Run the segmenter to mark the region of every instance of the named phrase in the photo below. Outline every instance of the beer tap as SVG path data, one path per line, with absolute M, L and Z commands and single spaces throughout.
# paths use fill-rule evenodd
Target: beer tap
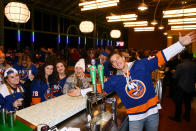
M 97 99 L 97 91 L 96 78 L 96 70 L 95 61 L 93 58 L 91 62 L 92 64 L 90 67 L 90 74 L 93 87 L 93 91 L 95 96 L 95 99 Z
M 104 100 L 104 79 L 103 66 L 104 65 L 100 64 L 98 66 L 98 70 L 99 78 L 101 86 L 101 91 L 103 102 Z

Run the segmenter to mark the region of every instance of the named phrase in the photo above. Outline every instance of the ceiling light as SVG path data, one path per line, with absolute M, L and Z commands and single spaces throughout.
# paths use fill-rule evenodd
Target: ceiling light
M 94 26 L 93 22 L 89 21 L 82 21 L 79 26 L 80 31 L 84 33 L 90 33 L 94 30 Z
M 138 6 L 138 10 L 143 11 L 148 9 L 148 7 L 144 2 L 144 0 L 142 0 L 142 3 Z
M 153 25 L 157 25 L 158 24 L 156 20 L 155 19 L 150 23 Z
M 154 31 L 155 27 L 136 27 L 138 28 L 134 28 L 135 33 L 136 32 L 145 31 Z
M 163 24 L 162 26 L 161 24 L 158 28 L 158 29 L 163 30 L 164 28 Z
M 137 15 L 135 14 L 127 14 L 125 15 L 121 15 L 111 16 L 107 16 L 106 18 L 108 23 L 109 22 L 113 22 L 126 21 L 132 21 L 137 19 Z
M 179 19 L 168 19 L 168 24 L 170 25 L 181 24 L 185 24 L 196 23 L 196 18 L 183 18 Z
M 113 38 L 120 38 L 121 34 L 121 31 L 119 30 L 113 30 L 110 32 L 110 36 Z
M 7 19 L 12 22 L 21 23 L 26 23 L 30 18 L 30 12 L 27 6 L 25 6 L 27 5 L 20 2 L 9 2 L 6 6 L 4 12 Z
M 169 33 L 165 32 L 162 34 L 166 35 Z
M 129 27 L 142 26 L 147 26 L 148 24 L 148 22 L 146 21 L 136 21 L 134 22 L 126 22 L 122 23 L 124 24 L 124 27 Z
M 93 0 L 95 1 L 90 1 L 79 3 L 80 8 L 81 6 L 81 11 L 83 11 L 95 9 L 108 7 L 117 6 L 117 3 L 119 3 L 119 0 Z
M 196 25 L 183 25 L 179 26 L 171 26 L 171 30 L 195 30 L 196 29 Z
M 163 18 L 177 17 L 188 16 L 195 16 L 196 14 L 196 8 L 188 8 L 184 9 L 180 9 L 172 10 L 167 10 L 163 11 L 163 15 L 164 13 Z
M 170 39 L 173 37 L 171 36 L 166 37 L 169 39 Z

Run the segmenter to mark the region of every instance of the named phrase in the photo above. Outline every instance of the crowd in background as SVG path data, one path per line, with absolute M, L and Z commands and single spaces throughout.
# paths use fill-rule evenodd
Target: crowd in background
M 64 94 L 72 92 L 72 88 L 82 88 L 84 89 L 90 86 L 91 82 L 90 78 L 89 67 L 92 63 L 92 59 L 96 61 L 96 65 L 100 63 L 104 65 L 104 76 L 108 79 L 116 73 L 109 60 L 109 57 L 112 52 L 115 52 L 119 54 L 124 57 L 126 62 L 133 61 L 155 55 L 158 50 L 154 50 L 142 49 L 138 50 L 134 49 L 118 49 L 111 47 L 100 48 L 94 49 L 78 49 L 74 48 L 70 49 L 63 49 L 59 51 L 54 51 L 54 49 L 41 47 L 39 51 L 33 52 L 29 47 L 25 47 L 23 50 L 19 51 L 9 49 L 5 52 L 0 50 L 0 107 L 8 110 L 9 111 L 15 111 L 19 109 L 33 105 Z M 176 66 L 181 63 L 183 59 L 179 56 L 177 56 L 160 69 L 164 71 L 165 76 L 163 80 L 164 86 L 169 88 L 169 92 L 168 95 L 174 98 L 177 97 L 175 93 L 177 89 L 174 83 L 178 79 L 178 74 L 175 74 Z M 188 103 L 189 105 L 186 110 L 190 110 L 190 102 L 192 97 L 190 97 Z M 181 98 L 176 98 L 178 102 L 178 108 L 180 108 L 179 103 L 181 104 L 183 102 L 179 102 Z M 195 61 L 192 57 L 192 55 L 188 55 L 190 60 Z M 195 91 L 191 91 L 191 96 L 192 94 Z M 182 112 L 180 110 L 177 115 Z M 176 120 L 180 120 L 177 117 Z

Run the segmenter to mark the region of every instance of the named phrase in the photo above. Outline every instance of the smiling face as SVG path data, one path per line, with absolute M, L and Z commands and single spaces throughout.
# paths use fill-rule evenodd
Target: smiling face
M 45 71 L 45 75 L 50 76 L 53 72 L 53 67 L 54 69 L 53 65 L 47 65 L 44 69 Z
M 84 75 L 83 69 L 81 67 L 77 66 L 75 69 L 75 73 L 77 77 L 80 77 Z
M 22 66 L 26 67 L 27 65 L 27 60 L 23 59 L 25 60 L 22 60 Z
M 56 64 L 57 71 L 60 75 L 61 74 L 65 73 L 65 67 L 63 63 L 60 62 Z
M 112 66 L 118 70 L 122 70 L 125 66 L 125 61 L 124 57 L 122 57 L 118 54 L 113 54 L 110 58 L 110 60 L 112 64 Z
M 99 55 L 99 60 L 100 58 L 103 62 L 104 63 L 107 59 L 107 57 L 102 54 Z
M 18 73 L 13 73 L 9 74 L 6 80 L 6 81 L 12 85 L 16 85 L 19 84 L 19 80 L 20 81 Z
M 0 64 L 3 64 L 5 61 L 5 57 L 4 56 L 0 56 Z

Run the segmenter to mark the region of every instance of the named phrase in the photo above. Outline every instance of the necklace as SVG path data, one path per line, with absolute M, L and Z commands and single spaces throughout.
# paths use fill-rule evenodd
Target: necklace
M 131 86 L 129 83 L 129 79 L 130 79 L 132 83 L 133 81 L 133 80 L 131 76 L 129 71 L 130 71 L 134 63 L 133 61 L 131 64 L 132 65 L 129 65 L 126 73 L 123 73 L 124 77 L 126 78 L 126 82 L 128 87 L 132 87 Z M 136 83 L 136 87 L 138 91 L 138 83 Z

